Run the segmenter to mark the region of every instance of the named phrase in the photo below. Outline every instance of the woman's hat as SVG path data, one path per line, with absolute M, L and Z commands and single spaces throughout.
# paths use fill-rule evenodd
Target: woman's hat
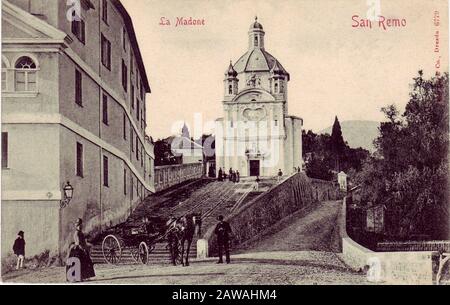
M 81 218 L 78 218 L 75 223 L 77 225 L 81 225 L 83 221 L 82 220 Z
M 221 221 L 225 218 L 221 215 L 217 217 L 218 222 L 219 221 Z
M 18 236 L 24 237 L 22 236 L 24 236 L 24 232 L 23 231 L 19 231 Z

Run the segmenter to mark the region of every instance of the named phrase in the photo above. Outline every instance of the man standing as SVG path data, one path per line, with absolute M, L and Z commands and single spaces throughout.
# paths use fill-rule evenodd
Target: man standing
M 279 169 L 278 174 L 278 183 L 281 181 L 283 174 L 281 170 L 282 169 Z
M 230 236 L 232 232 L 229 223 L 228 223 L 224 221 L 224 217 L 222 215 L 216 219 L 220 222 L 216 225 L 215 232 L 216 236 L 217 234 L 217 242 L 218 246 L 219 258 L 218 264 L 222 264 L 223 262 L 223 251 L 225 251 L 226 259 L 226 263 L 228 264 L 231 262 L 230 257 L 229 244 L 230 240 Z
M 222 168 L 220 168 L 218 174 L 218 181 L 221 181 L 219 182 L 223 181 L 223 173 Z
M 14 253 L 17 257 L 17 263 L 16 270 L 23 268 L 23 264 L 25 255 L 25 247 L 24 232 L 22 231 L 21 230 L 18 234 L 18 236 L 14 243 L 13 248 Z
M 176 237 L 178 227 L 178 223 L 177 218 L 173 215 L 171 215 L 169 219 L 166 223 L 166 228 L 168 245 L 171 258 L 171 261 L 174 266 L 176 266 L 176 259 L 179 253 L 178 254 L 177 241 L 177 235 Z

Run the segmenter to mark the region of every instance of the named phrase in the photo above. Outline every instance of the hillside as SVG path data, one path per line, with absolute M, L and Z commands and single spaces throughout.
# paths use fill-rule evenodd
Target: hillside
M 373 141 L 378 137 L 379 131 L 378 133 L 379 122 L 371 121 L 344 121 L 340 123 L 343 136 L 345 141 L 347 141 L 351 148 L 356 148 L 361 147 L 373 152 L 375 149 L 373 145 Z M 319 134 L 327 133 L 331 134 L 332 126 L 331 126 L 319 132 Z

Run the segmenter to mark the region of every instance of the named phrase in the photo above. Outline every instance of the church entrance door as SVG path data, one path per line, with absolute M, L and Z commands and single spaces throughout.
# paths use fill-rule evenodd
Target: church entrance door
M 260 176 L 260 161 L 258 160 L 250 160 L 250 176 Z

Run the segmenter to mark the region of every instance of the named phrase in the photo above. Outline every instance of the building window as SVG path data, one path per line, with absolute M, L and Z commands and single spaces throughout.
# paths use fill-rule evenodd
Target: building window
M 127 118 L 125 114 L 123 114 L 123 139 L 126 140 L 127 140 L 127 131 L 126 133 L 127 129 L 126 131 L 127 122 Z
M 275 83 L 275 93 L 278 93 L 278 87 L 279 89 L 278 84 L 278 83 Z
M 102 0 L 102 19 L 107 25 L 108 23 L 108 7 L 107 0 Z
M 122 85 L 125 92 L 127 92 L 128 76 L 127 66 L 126 65 L 124 60 L 122 58 Z
M 139 139 L 137 135 L 136 136 L 136 148 L 135 146 L 136 159 L 139 160 Z
M 277 128 L 278 124 L 278 120 L 275 120 L 275 125 Z
M 71 24 L 71 28 L 72 32 L 74 35 L 81 43 L 85 44 L 85 23 L 83 19 L 79 18 L 74 18 L 74 19 Z
M 102 63 L 107 69 L 111 70 L 111 45 L 110 41 L 104 37 L 102 33 L 101 38 L 101 57 Z
M 29 57 L 24 56 L 17 60 L 15 67 L 15 90 L 21 92 L 37 92 L 37 67 L 35 62 Z
M 133 186 L 134 182 L 134 178 L 132 176 L 131 178 L 130 191 L 130 196 L 132 201 L 133 199 L 133 192 L 134 194 L 133 190 L 134 192 Z
M 130 140 L 131 146 L 131 151 L 134 152 L 134 135 L 133 128 L 131 126 L 131 122 L 130 124 L 130 128 L 131 138 L 130 137 L 131 142 Z
M 254 46 L 258 46 L 258 36 L 255 36 L 254 39 Z
M 103 108 L 102 106 L 103 114 L 103 123 L 107 125 L 108 125 L 108 99 L 107 95 L 103 94 Z
M 82 106 L 83 101 L 82 100 L 82 75 L 80 71 L 79 70 L 75 70 L 75 101 L 78 105 Z
M 124 51 L 126 52 L 126 37 L 127 35 L 125 27 L 123 27 L 122 30 L 122 46 Z
M 137 105 L 136 112 L 137 121 L 139 122 L 140 118 L 140 102 L 138 99 L 136 105 Z
M 8 133 L 6 132 L 2 132 L 2 140 L 1 138 L 2 144 L 2 168 L 8 168 Z
M 131 85 L 131 106 L 133 110 L 135 108 L 134 104 L 135 96 L 135 89 L 133 85 Z
M 109 187 L 109 171 L 108 158 L 107 156 L 103 156 L 103 180 L 104 186 Z
M 127 173 L 126 169 L 124 169 L 123 180 L 123 184 L 124 190 L 123 188 L 124 194 L 125 195 L 127 195 Z
M 132 53 L 130 57 L 131 58 L 130 61 L 130 74 L 133 75 L 134 73 L 134 57 Z
M 83 146 L 81 143 L 77 142 L 76 147 L 76 175 L 79 177 L 83 177 L 84 162 L 83 157 Z

